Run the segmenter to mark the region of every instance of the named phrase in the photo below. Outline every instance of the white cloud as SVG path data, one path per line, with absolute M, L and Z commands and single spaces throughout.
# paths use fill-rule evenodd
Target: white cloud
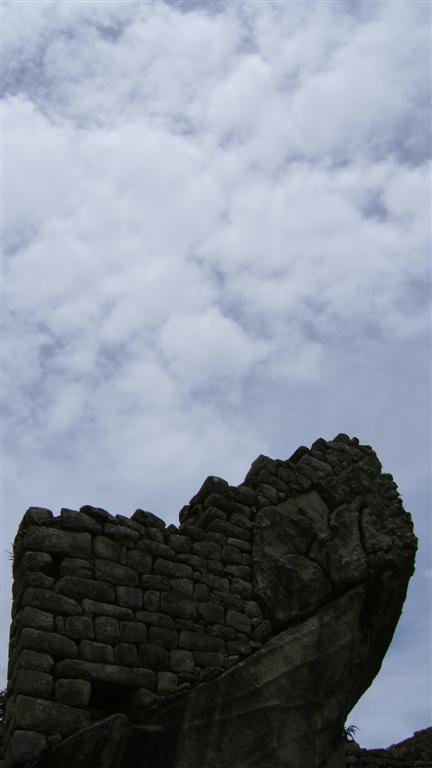
M 407 491 L 420 527 L 425 513 L 414 492 L 426 493 L 430 440 L 425 426 L 430 408 L 425 343 L 430 323 L 428 313 L 430 167 L 426 159 L 428 11 L 423 3 L 244 2 L 188 7 L 160 2 L 54 2 L 4 3 L 4 56 L 7 81 L 3 112 L 5 155 L 5 238 L 3 339 L 5 359 L 5 406 L 4 539 L 11 540 L 25 506 L 36 504 L 58 507 L 94 503 L 127 514 L 143 503 L 171 521 L 207 474 L 219 474 L 237 484 L 258 452 L 287 457 L 298 444 L 347 430 L 376 445 L 385 463 Z M 393 729 L 401 738 L 399 709 Z M 404 450 L 406 440 L 417 446 L 416 451 Z

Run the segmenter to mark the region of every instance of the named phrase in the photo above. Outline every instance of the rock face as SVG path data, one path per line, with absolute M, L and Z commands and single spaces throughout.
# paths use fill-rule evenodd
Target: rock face
M 381 466 L 373 450 L 342 434 L 332 441 L 317 440 L 310 449 L 302 447 L 286 462 L 259 456 L 241 485 L 233 488 L 219 478 L 210 477 L 180 515 L 179 529 L 139 509 L 130 520 L 92 507 L 63 511 L 57 519 L 47 510 L 30 508 L 21 524 L 15 544 L 14 591 L 5 740 L 7 768 L 30 765 L 49 768 L 255 768 L 340 768 L 346 764 L 342 732 L 347 714 L 377 674 L 399 618 L 414 563 L 416 543 L 409 514 L 405 512 L 392 477 L 381 472 Z

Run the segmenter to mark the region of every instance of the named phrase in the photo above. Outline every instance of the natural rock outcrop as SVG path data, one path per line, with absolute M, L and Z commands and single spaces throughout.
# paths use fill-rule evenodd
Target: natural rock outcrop
M 14 548 L 14 594 L 6 724 L 7 768 L 29 764 L 46 768 L 263 768 L 340 768 L 346 763 L 342 731 L 347 714 L 377 674 L 399 618 L 414 563 L 416 543 L 409 514 L 405 512 L 391 475 L 384 474 L 373 450 L 342 434 L 332 441 L 317 440 L 310 449 L 302 447 L 286 462 L 259 456 L 241 485 L 235 488 L 211 476 L 180 514 L 180 527 L 170 526 L 142 509 L 128 519 L 91 507 L 63 511 L 58 518 L 47 510 L 29 509 L 20 527 Z

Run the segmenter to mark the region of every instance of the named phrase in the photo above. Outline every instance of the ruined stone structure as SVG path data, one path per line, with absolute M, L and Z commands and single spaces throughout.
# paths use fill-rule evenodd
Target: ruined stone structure
M 346 716 L 377 674 L 399 618 L 413 566 L 416 543 L 409 514 L 405 512 L 392 477 L 383 473 L 373 450 L 342 434 L 332 441 L 317 440 L 310 449 L 302 447 L 286 462 L 259 456 L 241 485 L 233 488 L 220 478 L 210 477 L 180 514 L 180 526 L 168 525 L 150 513 L 138 509 L 130 519 L 88 506 L 78 511 L 63 509 L 57 518 L 47 509 L 30 508 L 22 521 L 14 545 L 14 583 L 4 747 L 6 768 L 214 768 L 336 768 L 346 764 L 342 732 Z M 353 751 L 347 764 L 363 768 Z

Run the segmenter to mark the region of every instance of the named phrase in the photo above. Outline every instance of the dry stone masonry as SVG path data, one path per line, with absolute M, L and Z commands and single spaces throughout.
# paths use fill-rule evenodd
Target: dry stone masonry
M 139 509 L 129 518 L 89 506 L 76 510 L 62 509 L 58 517 L 47 509 L 29 508 L 22 521 L 14 545 L 14 580 L 4 744 L 6 768 L 34 766 L 49 768 L 183 768 L 336 768 L 345 764 L 341 735 L 346 715 L 377 674 L 399 617 L 413 565 L 416 543 L 409 514 L 405 512 L 391 475 L 383 474 L 374 450 L 343 434 L 331 441 L 317 440 L 310 449 L 302 447 L 286 462 L 259 456 L 241 485 L 235 488 L 219 478 L 210 476 L 179 515 L 179 526 L 168 525 L 151 513 Z

